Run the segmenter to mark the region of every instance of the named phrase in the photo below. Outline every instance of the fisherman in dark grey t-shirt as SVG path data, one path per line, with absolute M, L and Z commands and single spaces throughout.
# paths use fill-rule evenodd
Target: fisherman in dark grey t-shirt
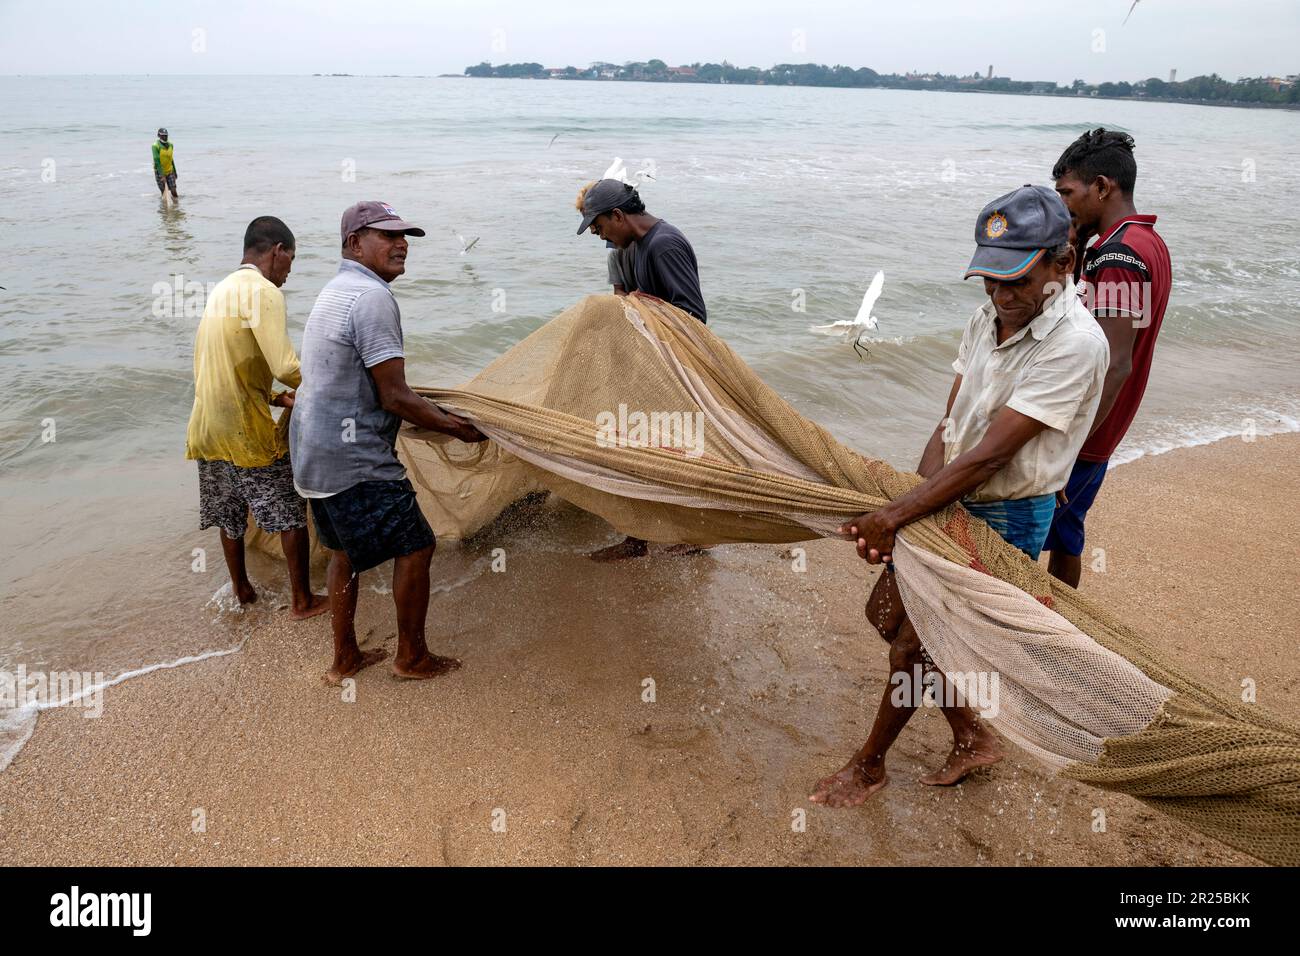
M 619 180 L 605 178 L 586 190 L 582 206 L 583 218 L 577 232 L 581 234 L 588 230 L 622 250 L 634 244 L 633 268 L 635 288 L 626 291 L 638 291 L 664 300 L 704 322 L 707 318 L 705 304 L 700 287 L 697 261 L 691 244 L 681 232 L 669 223 L 648 213 L 635 188 Z
M 665 301 L 706 323 L 706 308 L 700 288 L 697 262 L 692 246 L 683 234 L 671 224 L 648 213 L 634 186 L 617 179 L 603 179 L 584 188 L 580 196 L 580 209 L 583 215 L 577 234 L 588 231 L 612 244 L 620 255 L 620 274 L 633 284 L 623 291 L 644 293 Z M 621 542 L 588 555 L 594 560 L 604 562 L 644 556 L 648 553 L 648 542 L 629 536 Z M 690 545 L 677 544 L 668 549 L 670 553 L 691 554 L 702 550 Z M 611 252 L 610 276 L 617 293 L 620 284 L 616 282 L 613 256 Z

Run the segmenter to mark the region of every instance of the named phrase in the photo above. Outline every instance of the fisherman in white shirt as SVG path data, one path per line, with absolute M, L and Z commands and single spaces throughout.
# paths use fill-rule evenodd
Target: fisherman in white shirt
M 891 676 L 868 739 L 843 769 L 819 782 L 810 800 L 832 807 L 856 806 L 886 784 L 885 755 L 921 700 L 923 687 L 916 687 L 898 704 L 896 690 L 933 667 L 905 611 L 891 562 L 896 533 L 910 523 L 958 502 L 1033 560 L 1037 560 L 1051 525 L 1057 495 L 1065 486 L 1098 407 L 1109 359 L 1106 335 L 1079 298 L 1072 279 L 1075 251 L 1069 241 L 1070 215 L 1054 189 L 1026 185 L 986 205 L 976 222 L 977 249 L 965 277 L 982 276 L 989 299 L 969 320 L 953 368 L 956 373 L 944 417 L 931 436 L 917 470 L 925 481 L 879 510 L 858 517 L 840 529 L 868 562 L 888 564 L 867 601 L 866 616 L 890 645 Z M 1000 742 L 969 707 L 956 704 L 941 707 L 953 730 L 954 746 L 943 768 L 920 779 L 930 785 L 954 785 L 974 769 L 1002 759 Z

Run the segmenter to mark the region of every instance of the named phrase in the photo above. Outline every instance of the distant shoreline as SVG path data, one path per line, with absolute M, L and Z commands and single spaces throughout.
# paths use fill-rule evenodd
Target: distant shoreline
M 1300 111 L 1300 103 L 1273 103 L 1146 96 L 1108 96 L 1099 94 L 1083 96 L 1058 93 L 1040 93 L 1025 91 L 947 88 L 920 89 L 885 86 L 837 86 L 826 84 L 764 83 L 726 84 L 688 80 L 665 80 L 574 77 L 555 78 L 547 77 L 479 77 L 460 74 L 439 74 L 435 78 L 475 80 L 518 80 L 544 82 L 634 83 L 654 85 L 735 86 L 755 87 L 848 90 L 866 90 L 886 92 L 906 92 L 999 95 L 1070 101 L 1079 100 L 1088 101 L 1099 100 L 1144 103 L 1166 103 L 1214 107 Z

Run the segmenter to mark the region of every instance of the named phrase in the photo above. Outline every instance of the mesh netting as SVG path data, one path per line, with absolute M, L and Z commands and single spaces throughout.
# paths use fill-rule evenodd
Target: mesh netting
M 846 448 L 818 425 L 800 416 L 700 322 L 655 298 L 589 296 L 509 350 L 461 389 L 419 391 L 474 421 L 494 441 L 474 447 L 419 430 L 403 429 L 398 448 L 417 484 L 422 506 L 441 537 L 462 537 L 484 526 L 512 502 L 531 491 L 546 488 L 633 536 L 666 543 L 791 542 L 829 534 L 845 519 L 877 509 L 921 480 Z M 907 527 L 896 550 L 903 601 L 929 655 L 946 672 L 993 671 L 1001 678 L 996 727 L 1061 773 L 1098 787 L 1132 795 L 1204 832 L 1270 863 L 1300 864 L 1300 733 L 1263 709 L 1223 697 L 1159 658 L 1145 641 L 1102 607 L 1061 583 L 957 504 Z M 636 414 L 692 417 L 702 425 L 692 444 L 649 439 L 632 422 Z

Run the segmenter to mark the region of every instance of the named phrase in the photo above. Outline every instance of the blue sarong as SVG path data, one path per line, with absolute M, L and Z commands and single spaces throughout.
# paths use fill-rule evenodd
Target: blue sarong
M 1050 530 L 1055 509 L 1056 494 L 1050 493 L 1029 498 L 981 502 L 962 501 L 963 506 L 972 514 L 981 518 L 1010 543 L 1026 553 L 1032 559 L 1037 560 Z

